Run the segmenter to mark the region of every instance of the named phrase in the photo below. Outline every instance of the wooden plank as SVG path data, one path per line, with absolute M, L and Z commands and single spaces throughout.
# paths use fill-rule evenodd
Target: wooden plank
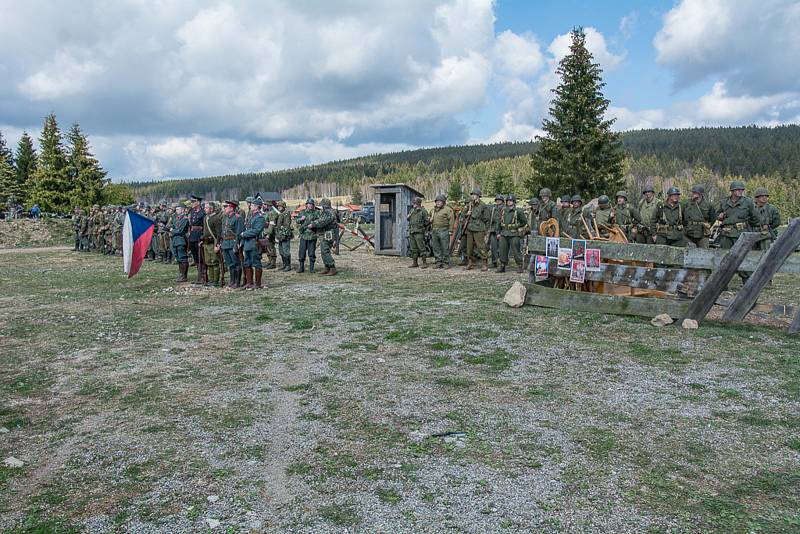
M 686 249 L 686 254 L 684 263 L 684 267 L 701 269 L 714 270 L 718 269 L 727 252 L 725 249 L 694 249 Z M 751 272 L 755 271 L 766 252 L 762 251 L 751 251 L 746 256 L 739 268 L 739 271 L 746 272 Z M 788 256 L 777 272 L 781 273 L 800 274 L 800 253 L 793 253 Z
M 665 313 L 674 318 L 682 317 L 686 314 L 689 302 L 669 299 L 605 295 L 585 292 L 571 291 L 549 288 L 533 284 L 527 284 L 526 304 L 542 307 L 589 312 L 650 317 Z
M 789 222 L 788 227 L 762 256 L 757 268 L 747 280 L 742 288 L 736 295 L 731 305 L 727 308 L 723 317 L 723 321 L 742 321 L 755 304 L 759 295 L 791 253 L 800 245 L 800 219 L 794 219 Z
M 602 260 L 608 259 L 628 261 L 650 262 L 665 265 L 684 266 L 684 249 L 679 247 L 673 247 L 661 245 L 651 245 L 632 243 L 616 243 L 612 242 L 587 240 L 587 248 L 600 248 Z M 528 247 L 531 252 L 541 254 L 545 252 L 546 238 L 541 236 L 530 236 L 528 243 Z M 564 248 L 571 248 L 571 239 L 560 238 L 560 246 Z
M 720 264 L 719 268 L 712 273 L 704 287 L 691 303 L 686 317 L 700 322 L 708 313 L 720 295 L 725 289 L 754 243 L 759 239 L 760 234 L 752 232 L 746 232 L 741 235 Z
M 705 271 L 690 269 L 675 269 L 660 267 L 655 268 L 616 264 L 608 264 L 602 263 L 599 271 L 586 271 L 585 276 L 586 280 L 631 287 L 631 288 L 663 291 L 674 295 L 681 294 L 689 296 L 693 296 L 702 289 L 708 275 Z M 549 258 L 549 270 L 552 276 L 569 276 L 569 268 L 558 268 L 556 258 Z M 534 270 L 535 262 L 530 262 L 530 269 Z

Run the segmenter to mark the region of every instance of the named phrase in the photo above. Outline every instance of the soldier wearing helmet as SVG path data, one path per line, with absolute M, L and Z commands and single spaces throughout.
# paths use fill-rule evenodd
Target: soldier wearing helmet
M 690 247 L 695 246 L 698 248 L 708 248 L 711 229 L 715 216 L 713 206 L 704 198 L 705 194 L 705 188 L 701 185 L 694 185 L 691 191 L 691 198 L 686 204 L 684 210 L 684 233 Z
M 427 269 L 427 262 L 428 250 L 425 241 L 425 234 L 429 219 L 429 214 L 422 205 L 423 198 L 419 197 L 414 197 L 411 211 L 407 214 L 408 230 L 408 236 L 410 248 L 410 254 L 412 259 L 412 263 L 408 268 L 415 268 L 419 267 L 419 259 L 422 260 L 422 269 Z
M 650 222 L 655 211 L 660 201 L 655 196 L 655 191 L 652 184 L 647 184 L 642 191 L 642 197 L 639 201 L 638 208 L 642 222 L 637 235 L 637 242 L 645 244 L 653 242 L 650 232 Z
M 282 259 L 282 266 L 281 271 L 286 272 L 291 271 L 291 241 L 293 237 L 293 230 L 291 213 L 287 209 L 286 201 L 281 200 L 276 203 L 276 208 L 278 212 L 278 216 L 275 223 L 275 232 L 277 243 L 277 247 Z
M 509 253 L 513 255 L 517 268 L 518 273 L 523 272 L 523 258 L 521 250 L 521 239 L 527 232 L 527 218 L 523 209 L 516 206 L 516 199 L 514 195 L 509 195 L 506 201 L 506 206 L 502 213 L 500 235 L 500 266 L 497 271 L 501 273 L 505 271 L 509 261 Z
M 336 213 L 332 209 L 330 199 L 324 197 L 321 201 L 322 210 L 317 218 L 308 226 L 315 231 L 320 245 L 320 252 L 325 268 L 321 274 L 329 276 L 333 276 L 337 274 L 335 262 L 331 253 L 336 237 L 336 233 L 338 230 L 338 221 Z
M 681 192 L 678 188 L 673 186 L 667 192 L 667 199 L 665 203 L 659 204 L 655 211 L 652 219 L 650 223 L 650 230 L 651 238 L 655 244 L 682 247 L 686 247 L 686 241 L 684 233 L 684 210 L 680 200 Z
M 471 192 L 466 215 L 465 221 L 468 225 L 465 229 L 466 241 L 466 255 L 467 265 L 464 270 L 470 270 L 474 268 L 474 262 L 473 255 L 476 251 L 482 262 L 482 271 L 488 271 L 488 260 L 485 239 L 487 229 L 489 221 L 489 207 L 481 201 L 481 190 L 477 188 Z
M 642 222 L 640 214 L 637 208 L 628 202 L 628 193 L 625 191 L 617 191 L 615 195 L 616 204 L 612 210 L 612 223 L 624 231 L 629 242 L 635 242 Z
M 435 199 L 435 205 L 433 210 L 430 214 L 429 223 L 431 230 L 431 245 L 436 263 L 436 268 L 445 269 L 450 269 L 450 257 L 449 250 L 451 234 L 450 233 L 455 223 L 455 213 L 450 207 L 446 205 L 446 196 L 440 193 Z
M 594 220 L 597 227 L 600 237 L 607 238 L 609 237 L 609 230 L 613 225 L 613 213 L 610 200 L 607 195 L 601 195 L 598 199 L 597 207 L 594 212 Z
M 531 236 L 535 236 L 539 234 L 539 210 L 541 203 L 539 199 L 534 196 L 527 201 L 528 207 L 527 211 L 528 215 L 528 226 L 531 232 Z
M 540 203 L 538 213 L 538 221 L 540 224 L 552 218 L 558 219 L 558 209 L 555 202 L 551 200 L 552 194 L 550 188 L 542 188 L 539 192 Z
M 779 212 L 775 206 L 769 203 L 769 194 L 766 188 L 760 187 L 754 191 L 755 203 L 755 207 L 759 217 L 760 221 L 758 228 L 764 238 L 759 241 L 754 248 L 758 250 L 767 250 L 777 236 L 776 229 L 780 224 L 781 221 Z
M 495 204 L 491 206 L 489 220 L 487 238 L 491 258 L 490 267 L 495 268 L 499 260 L 499 256 L 500 230 L 502 213 L 505 208 L 505 198 L 500 194 L 495 195 Z
M 318 212 L 316 208 L 316 201 L 312 198 L 308 198 L 305 205 L 305 208 L 298 213 L 295 221 L 298 227 L 298 231 L 300 239 L 298 255 L 299 264 L 297 273 L 305 273 L 305 261 L 307 255 L 309 259 L 309 272 L 314 273 L 314 267 L 316 259 L 316 253 L 317 233 L 309 226 L 318 216 Z
M 720 249 L 730 249 L 741 234 L 759 226 L 760 220 L 753 201 L 744 195 L 745 184 L 737 180 L 730 183 L 730 196 L 722 200 L 719 207 L 716 211 L 718 220 L 722 223 L 719 241 Z

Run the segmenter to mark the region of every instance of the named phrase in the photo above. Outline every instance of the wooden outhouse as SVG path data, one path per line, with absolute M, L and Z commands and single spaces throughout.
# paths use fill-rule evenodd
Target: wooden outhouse
M 375 254 L 402 256 L 407 256 L 409 252 L 408 238 L 408 222 L 407 217 L 412 208 L 413 197 L 424 197 L 420 192 L 404 184 L 378 184 L 370 186 L 374 191 L 375 219 Z

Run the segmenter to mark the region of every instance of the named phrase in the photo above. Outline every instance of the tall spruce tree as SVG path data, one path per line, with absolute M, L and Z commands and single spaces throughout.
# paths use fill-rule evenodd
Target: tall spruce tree
M 73 188 L 67 164 L 67 159 L 63 145 L 62 135 L 57 123 L 56 116 L 52 113 L 45 118 L 42 132 L 39 139 L 40 153 L 37 167 L 32 176 L 29 196 L 26 205 L 38 204 L 43 211 L 65 213 L 70 211 Z
M 7 146 L 7 141 L 0 130 L 0 158 L 2 158 L 9 163 L 13 165 L 13 155 L 11 151 Z
M 100 165 L 98 161 L 91 152 L 88 140 L 81 130 L 78 123 L 74 123 L 67 134 L 67 138 L 69 143 L 67 160 L 68 164 L 68 172 L 73 185 L 72 196 L 72 204 L 86 207 L 101 202 L 104 188 L 108 182 L 106 178 L 107 173 Z
M 576 193 L 590 197 L 601 194 L 613 195 L 623 182 L 623 155 L 619 135 L 610 130 L 614 120 L 605 120 L 604 115 L 610 102 L 603 95 L 602 70 L 586 47 L 585 34 L 582 28 L 576 28 L 571 33 L 570 53 L 561 60 L 556 71 L 562 81 L 553 91 L 555 96 L 549 109 L 550 117 L 543 120 L 544 137 L 536 137 L 540 144 L 538 151 L 532 156 L 533 174 L 527 184 L 532 194 L 536 194 L 539 187 L 548 187 L 559 193 Z
M 20 191 L 19 200 L 22 204 L 26 202 L 30 185 L 32 176 L 37 167 L 37 155 L 31 138 L 27 132 L 23 132 L 17 147 L 15 161 L 15 177 L 17 185 Z
M 17 185 L 14 169 L 10 161 L 4 153 L 0 153 L 0 199 L 4 205 L 8 198 L 13 196 L 16 201 L 19 202 L 20 196 L 20 191 Z

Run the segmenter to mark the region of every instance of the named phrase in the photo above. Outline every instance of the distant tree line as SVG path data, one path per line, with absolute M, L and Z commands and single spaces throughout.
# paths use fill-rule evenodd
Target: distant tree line
M 4 204 L 10 197 L 28 209 L 37 203 L 43 212 L 65 213 L 77 206 L 87 207 L 93 204 L 128 204 L 134 202 L 130 186 L 122 184 L 111 184 L 106 172 L 92 153 L 88 138 L 82 131 L 78 123 L 74 123 L 65 136 L 61 132 L 55 115 L 52 113 L 45 118 L 39 140 L 39 151 L 34 146 L 33 141 L 27 132 L 22 133 L 15 152 L 8 147 L 5 139 L 0 131 L 0 199 Z

